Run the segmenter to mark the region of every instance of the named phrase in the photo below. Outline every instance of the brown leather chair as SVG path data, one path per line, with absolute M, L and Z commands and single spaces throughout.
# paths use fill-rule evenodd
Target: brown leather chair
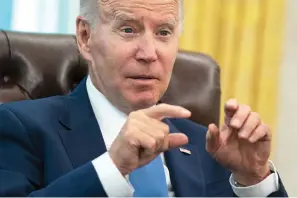
M 87 74 L 87 67 L 86 63 L 80 56 L 76 44 L 75 36 L 70 35 L 44 34 L 27 33 L 0 31 L 0 103 L 29 99 L 34 99 L 57 95 L 67 94 L 72 91 L 75 87 Z M 161 101 L 166 103 L 184 106 L 192 111 L 192 120 L 201 124 L 206 125 L 219 122 L 220 97 L 220 71 L 216 62 L 208 56 L 204 54 L 184 51 L 179 51 L 169 88 Z

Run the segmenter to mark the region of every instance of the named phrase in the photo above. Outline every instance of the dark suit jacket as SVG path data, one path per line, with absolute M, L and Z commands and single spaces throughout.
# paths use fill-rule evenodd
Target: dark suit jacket
M 0 106 L 0 196 L 58 196 L 62 197 L 69 196 L 83 197 L 94 196 L 102 197 L 106 194 L 90 161 L 107 151 L 106 150 L 100 130 L 90 104 L 86 89 L 85 79 L 70 96 L 61 96 L 38 100 L 17 102 Z M 165 153 L 166 162 L 169 169 L 172 183 L 176 196 L 234 196 L 229 183 L 230 173 L 213 160 L 205 150 L 205 142 L 206 128 L 185 119 L 168 119 L 164 121 L 170 126 L 171 133 L 179 131 L 184 132 L 189 138 L 189 144 L 183 147 L 191 151 L 191 155 L 184 154 L 176 148 Z M 278 191 L 270 196 L 287 196 L 286 192 L 282 184 Z

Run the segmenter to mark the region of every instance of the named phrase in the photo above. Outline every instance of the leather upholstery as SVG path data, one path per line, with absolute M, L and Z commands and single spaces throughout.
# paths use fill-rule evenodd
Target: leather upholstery
M 0 31 L 0 103 L 29 99 L 34 99 L 57 95 L 67 94 L 87 75 L 87 64 L 80 56 L 76 44 L 75 36 L 71 35 L 45 34 L 27 33 Z M 200 53 L 189 52 L 180 50 L 178 55 L 170 84 L 168 89 L 161 101 L 162 102 L 184 106 L 192 111 L 192 120 L 198 123 L 206 125 L 210 123 L 218 123 L 219 119 L 220 99 L 220 72 L 219 67 L 215 61 L 208 56 Z

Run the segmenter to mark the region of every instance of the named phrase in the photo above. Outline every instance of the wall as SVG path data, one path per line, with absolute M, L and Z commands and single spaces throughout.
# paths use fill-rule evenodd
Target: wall
M 283 56 L 283 60 L 281 64 L 280 81 L 279 105 L 278 123 L 277 132 L 274 138 L 276 140 L 275 149 L 275 155 L 274 162 L 281 175 L 290 196 L 297 196 L 297 190 L 296 186 L 297 178 L 297 10 L 297 0 L 287 0 L 286 23 L 286 30 Z
M 0 29 L 28 32 L 58 33 L 69 34 L 75 33 L 75 19 L 78 13 L 79 9 L 79 0 L 0 0 Z

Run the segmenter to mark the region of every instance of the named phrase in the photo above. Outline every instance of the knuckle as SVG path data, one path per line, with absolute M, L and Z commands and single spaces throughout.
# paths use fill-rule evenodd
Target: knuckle
M 271 129 L 270 126 L 269 126 L 266 124 L 262 124 L 263 128 L 264 131 L 270 134 L 271 133 Z
M 126 127 L 125 125 L 126 129 L 125 131 L 129 131 L 134 130 L 135 124 L 136 124 L 136 120 L 134 119 L 128 119 L 126 123 Z
M 146 122 L 150 124 L 151 125 L 155 125 L 156 124 L 156 120 L 155 119 L 150 117 L 146 117 Z
M 151 151 L 155 151 L 155 150 L 157 147 L 157 140 L 155 139 L 151 139 L 148 143 L 148 149 Z
M 132 137 L 134 136 L 132 131 L 130 128 L 130 131 L 127 127 L 127 131 L 126 129 L 124 135 L 123 133 L 123 138 L 129 141 L 135 138 Z
M 131 118 L 135 118 L 139 115 L 140 111 L 141 110 L 137 110 L 137 111 L 130 112 L 128 117 Z
M 170 130 L 168 125 L 163 123 L 162 122 L 162 126 L 160 127 L 162 127 L 162 131 L 167 134 L 168 132 L 169 134 L 169 130 Z
M 255 112 L 251 112 L 251 116 L 255 119 L 261 120 L 260 119 L 260 117 L 259 113 Z
M 163 131 L 160 131 L 159 133 L 158 131 L 157 138 L 159 141 L 163 141 L 164 140 L 166 135 L 165 134 Z
M 251 107 L 245 104 L 243 105 L 241 105 L 241 107 L 244 111 L 249 112 L 251 112 Z
M 136 126 L 135 125 L 137 122 L 136 118 L 132 117 L 134 118 L 130 118 L 128 121 L 128 124 L 132 126 Z
M 168 106 L 168 105 L 164 103 L 159 103 L 161 104 L 155 105 L 161 108 L 163 108 L 167 106 Z
M 139 144 L 139 143 L 136 138 L 132 137 L 128 137 L 127 140 L 128 144 L 133 147 L 137 147 Z
M 130 121 L 127 123 L 126 124 L 122 132 L 123 132 L 123 136 L 125 139 L 134 138 L 134 137 L 136 133 L 134 132 L 138 130 L 137 129 L 133 123 L 135 121 L 130 122 L 132 121 Z
M 144 116 L 145 114 L 145 110 L 143 109 L 138 110 L 134 111 L 129 114 L 129 117 L 136 119 L 140 119 L 139 118 Z
M 256 130 L 256 134 L 261 134 L 261 136 L 265 136 L 267 135 L 269 137 L 273 136 L 272 135 L 271 130 L 270 132 L 270 128 L 269 126 L 265 124 L 261 124 Z

